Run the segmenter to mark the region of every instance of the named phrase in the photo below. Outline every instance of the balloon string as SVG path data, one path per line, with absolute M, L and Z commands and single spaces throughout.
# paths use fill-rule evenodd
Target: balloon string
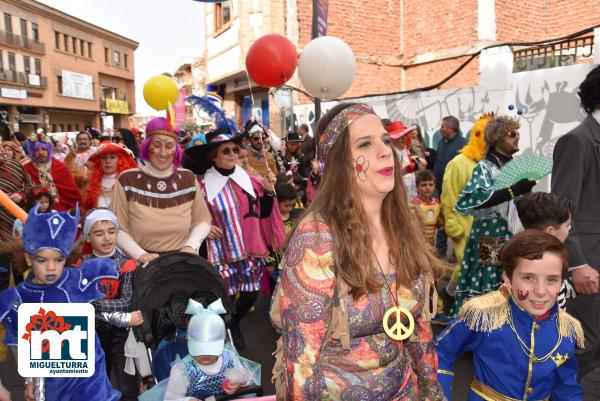
M 251 106 L 252 110 L 251 110 L 252 112 L 255 105 L 255 102 L 253 94 L 251 80 L 250 78 L 247 70 L 245 70 L 248 81 L 249 90 L 250 92 L 251 102 Z
M 255 102 L 252 90 L 252 86 L 250 78 L 247 70 L 245 70 L 246 75 L 248 80 L 248 84 L 250 93 L 251 101 L 251 118 L 254 118 L 253 113 L 253 109 L 255 105 Z M 272 172 L 268 164 L 267 157 L 266 149 L 262 134 L 259 137 L 261 144 L 264 162 L 268 172 Z M 260 127 L 262 128 L 264 133 L 268 135 L 268 134 L 264 128 Z M 275 189 L 273 189 L 274 194 L 276 195 Z M 267 178 L 266 176 L 265 179 Z
M 263 136 L 262 133 L 259 137 L 261 144 L 264 162 L 267 170 L 267 172 L 272 172 L 269 165 L 268 165 L 266 149 L 265 144 L 263 140 Z M 277 196 L 277 194 L 274 186 L 273 191 L 274 195 Z M 262 128 L 264 133 L 268 135 L 268 132 Z M 269 178 L 265 177 L 263 177 L 267 180 Z

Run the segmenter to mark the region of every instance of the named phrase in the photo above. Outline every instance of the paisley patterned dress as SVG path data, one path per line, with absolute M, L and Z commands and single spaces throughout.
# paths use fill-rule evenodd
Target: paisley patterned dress
M 370 400 L 443 400 L 443 393 L 436 380 L 437 358 L 432 341 L 432 332 L 429 323 L 421 316 L 424 290 L 423 276 L 416 280 L 411 288 L 396 288 L 394 274 L 386 276 L 392 290 L 396 292 L 399 304 L 411 311 L 415 319 L 415 330 L 411 338 L 405 342 L 392 340 L 383 331 L 383 316 L 388 308 L 396 305 L 386 284 L 378 291 L 355 300 L 349 295 L 340 295 L 339 301 L 346 307 L 350 339 L 350 349 L 343 349 L 341 341 L 325 337 L 333 312 L 334 292 L 336 279 L 332 270 L 332 237 L 327 226 L 323 222 L 307 221 L 299 226 L 292 238 L 284 259 L 279 290 L 282 322 L 283 356 L 285 371 L 286 400 L 342 400 L 347 401 Z

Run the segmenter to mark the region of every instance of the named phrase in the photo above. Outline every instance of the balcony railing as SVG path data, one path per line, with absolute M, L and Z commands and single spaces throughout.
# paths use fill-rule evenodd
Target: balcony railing
M 30 87 L 47 88 L 47 77 L 34 74 L 31 74 L 10 70 L 6 71 L 0 71 L 0 81 L 13 83 Z
M 19 48 L 26 49 L 30 51 L 41 55 L 45 55 L 45 47 L 44 43 L 36 40 L 18 35 L 13 33 L 0 30 L 0 44 L 18 47 Z
M 539 46 L 515 50 L 513 53 L 514 60 L 513 67 L 513 72 L 519 72 L 570 65 L 592 60 L 594 55 L 594 35 L 570 39 L 549 45 Z

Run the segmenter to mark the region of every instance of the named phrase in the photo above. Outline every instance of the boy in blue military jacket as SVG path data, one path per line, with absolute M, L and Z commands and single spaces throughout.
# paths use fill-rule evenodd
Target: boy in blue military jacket
M 98 287 L 102 279 L 118 278 L 113 261 L 105 258 L 94 259 L 83 263 L 79 269 L 65 267 L 66 259 L 70 253 L 74 242 L 79 218 L 79 211 L 74 216 L 66 212 L 39 213 L 37 205 L 29 214 L 23 230 L 25 258 L 32 271 L 28 278 L 13 288 L 0 292 L 0 320 L 6 329 L 5 344 L 13 346 L 17 346 L 18 320 L 18 306 L 25 303 L 87 303 L 105 297 Z M 53 377 L 45 379 L 44 401 L 118 401 L 121 393 L 113 389 L 106 372 L 104 353 L 96 335 L 95 342 L 95 373 L 90 377 Z M 25 395 L 27 399 L 33 399 L 33 383 L 26 379 Z
M 444 389 L 446 396 L 450 401 L 455 360 L 466 351 L 472 351 L 475 374 L 468 400 L 507 401 L 521 400 L 536 401 L 546 400 L 550 396 L 553 401 L 575 401 L 583 399 L 581 387 L 576 381 L 578 366 L 575 357 L 575 346 L 583 348 L 584 342 L 583 332 L 579 322 L 557 306 L 556 302 L 562 281 L 567 274 L 568 260 L 563 246 L 558 238 L 539 230 L 525 230 L 512 238 L 502 250 L 502 266 L 504 270 L 504 284 L 499 290 L 468 300 L 461 309 L 458 317 L 435 340 L 439 360 L 438 379 Z

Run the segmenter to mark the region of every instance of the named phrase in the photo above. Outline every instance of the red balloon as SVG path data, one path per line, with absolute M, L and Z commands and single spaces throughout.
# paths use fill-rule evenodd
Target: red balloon
M 297 65 L 297 53 L 295 48 L 291 41 L 285 37 L 277 34 L 268 34 L 261 37 L 253 43 L 248 52 L 246 58 L 246 68 L 251 79 L 259 85 L 267 87 L 276 87 L 281 85 L 288 81 L 293 75 Z

